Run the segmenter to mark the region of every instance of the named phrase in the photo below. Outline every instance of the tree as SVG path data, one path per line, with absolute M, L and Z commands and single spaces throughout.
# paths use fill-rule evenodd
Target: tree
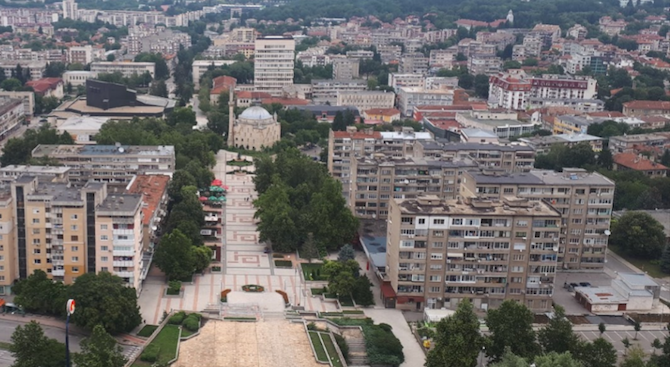
M 352 295 L 356 304 L 362 306 L 366 307 L 375 304 L 374 297 L 371 288 L 372 284 L 367 276 L 368 275 L 363 275 L 356 279 L 352 292 Z
M 525 60 L 524 58 L 522 65 L 525 66 L 537 66 L 538 64 L 538 60 L 534 58 L 526 58 Z
M 194 271 L 194 263 L 191 240 L 179 230 L 176 229 L 161 238 L 159 245 L 154 254 L 154 261 L 157 267 L 161 269 L 166 275 L 169 280 L 178 280 L 186 278 L 192 275 Z
M 475 78 L 472 74 L 466 73 L 465 74 L 459 75 L 458 78 L 458 86 L 464 89 L 470 89 L 472 88 L 474 84 Z
M 583 343 L 578 359 L 583 363 L 584 367 L 615 367 L 617 360 L 617 353 L 612 344 L 601 337 L 599 337 L 591 343 Z
M 349 260 L 345 262 L 335 261 L 325 261 L 323 268 L 323 273 L 328 276 L 329 285 L 328 286 L 330 291 L 340 295 L 349 295 L 354 289 L 355 284 L 359 271 L 359 264 L 354 260 Z
M 355 253 L 353 247 L 349 244 L 345 244 L 340 250 L 338 254 L 338 261 L 344 262 L 355 259 Z
M 598 154 L 597 163 L 599 166 L 607 170 L 612 170 L 613 164 L 613 158 L 612 154 L 610 150 L 605 148 L 606 149 L 602 149 L 600 153 Z
M 160 80 L 153 82 L 150 88 L 149 94 L 156 96 L 167 98 L 168 97 L 168 93 L 167 86 L 164 80 Z
M 34 270 L 36 271 L 25 279 L 20 280 L 13 286 L 12 290 L 16 296 L 14 302 L 22 307 L 27 311 L 40 314 L 57 315 L 62 315 L 64 309 L 64 305 L 67 299 L 65 295 L 66 287 L 60 282 L 55 282 L 48 278 L 46 273 L 41 270 Z
M 624 252 L 632 257 L 644 259 L 656 259 L 661 255 L 666 244 L 666 239 L 663 226 L 655 219 L 650 215 L 644 212 L 639 212 L 629 211 L 624 214 L 617 220 L 613 224 L 610 239 L 612 245 L 616 246 Z
M 600 324 L 599 322 L 598 328 L 601 336 L 603 335 L 606 330 L 606 324 L 602 322 Z
M 15 78 L 4 79 L 0 84 L 0 88 L 1 88 L 6 91 L 15 91 L 20 89 L 23 85 L 23 84 L 19 79 Z
M 334 118 L 332 126 L 332 130 L 335 131 L 345 131 L 346 129 L 346 124 L 344 120 L 344 115 L 341 111 L 337 111 Z
M 628 350 L 631 345 L 630 341 L 627 337 L 621 340 L 621 341 L 625 349 L 624 355 L 627 355 Z
M 490 331 L 489 342 L 486 352 L 487 356 L 493 361 L 496 362 L 500 360 L 505 352 L 505 348 L 509 347 L 512 353 L 521 357 L 531 359 L 537 355 L 540 351 L 532 325 L 534 319 L 533 314 L 529 309 L 522 304 L 514 301 L 506 300 L 497 309 L 489 309 L 486 316 L 486 323 Z
M 123 367 L 127 361 L 123 354 L 123 350 L 112 336 L 107 333 L 102 325 L 96 325 L 93 329 L 92 334 L 81 342 L 81 352 L 74 355 L 73 358 L 74 364 L 78 367 Z
M 636 320 L 635 319 L 634 324 L 635 335 L 633 339 L 633 340 L 637 340 L 638 333 L 641 329 L 641 323 Z
M 65 365 L 65 345 L 45 336 L 40 324 L 35 321 L 31 321 L 23 326 L 17 326 L 12 334 L 9 349 L 15 360 L 11 367 L 60 367 Z
M 670 244 L 666 244 L 660 260 L 660 267 L 661 271 L 667 274 L 670 274 Z
M 488 98 L 489 88 L 489 76 L 482 74 L 477 74 L 474 79 L 474 90 L 477 96 L 484 99 Z
M 302 247 L 302 249 L 300 252 L 301 257 L 308 259 L 309 263 L 311 263 L 313 259 L 319 257 L 319 252 L 314 241 L 313 235 L 314 234 L 310 232 L 305 242 Z
M 191 249 L 193 253 L 194 265 L 194 269 L 197 274 L 203 271 L 208 268 L 211 262 L 213 253 L 212 249 L 206 246 L 192 246 Z
M 193 111 L 191 107 L 179 107 L 174 109 L 172 113 L 168 117 L 166 122 L 170 125 L 174 126 L 178 124 L 185 124 L 189 126 L 193 126 L 197 124 L 195 112 Z
M 620 367 L 655 367 L 657 366 L 647 364 L 645 361 L 646 354 L 640 346 L 636 345 L 628 350 L 628 347 L 626 348 L 627 352 L 626 352 L 624 360 L 620 365 Z
M 457 310 L 452 316 L 440 320 L 436 326 L 436 332 L 434 340 L 434 348 L 427 354 L 425 367 L 475 367 L 477 364 L 477 359 L 480 352 L 485 343 L 484 337 L 480 335 L 479 326 L 479 321 L 474 312 L 473 307 L 469 300 L 465 299 L 459 303 Z
M 494 367 L 528 367 L 528 362 L 523 358 L 516 355 L 512 353 L 509 347 L 506 347 L 504 353 L 500 362 L 494 363 L 489 366 Z
M 560 353 L 570 352 L 574 354 L 577 349 L 579 340 L 573 332 L 571 323 L 565 316 L 565 311 L 560 305 L 554 305 L 554 315 L 546 326 L 538 332 L 538 340 L 545 353 L 553 352 Z
M 537 367 L 582 367 L 582 365 L 579 361 L 575 360 L 569 352 L 566 352 L 561 354 L 554 352 L 550 352 L 550 353 L 543 355 L 537 357 L 534 362 Z
M 652 343 L 651 345 L 654 349 L 654 354 L 656 354 L 656 349 L 662 349 L 663 347 L 663 345 L 658 338 L 655 338 Z
M 106 272 L 101 272 L 97 274 L 87 273 L 82 275 L 70 286 L 68 294 L 69 298 L 77 299 L 77 311 L 71 316 L 71 320 L 77 325 L 91 330 L 98 325 L 102 325 L 107 332 L 113 334 L 125 333 L 129 332 L 139 325 L 142 321 L 137 300 L 136 288 L 128 287 L 124 279 Z

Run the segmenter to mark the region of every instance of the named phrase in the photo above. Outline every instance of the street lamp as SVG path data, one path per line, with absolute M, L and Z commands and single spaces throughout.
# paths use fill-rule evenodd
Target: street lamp
M 70 367 L 70 363 L 69 340 L 69 323 L 70 315 L 74 313 L 75 309 L 75 300 L 70 298 L 67 302 L 66 309 L 67 313 L 66 324 L 66 337 L 65 341 L 66 349 L 66 367 Z

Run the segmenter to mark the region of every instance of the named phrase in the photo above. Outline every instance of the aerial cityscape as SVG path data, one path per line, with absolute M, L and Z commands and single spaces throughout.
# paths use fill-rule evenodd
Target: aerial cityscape
M 0 367 L 670 367 L 670 0 L 186 0 L 0 0 Z

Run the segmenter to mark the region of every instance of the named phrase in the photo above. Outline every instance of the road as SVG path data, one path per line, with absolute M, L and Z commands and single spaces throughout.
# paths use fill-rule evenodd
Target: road
M 190 105 L 192 105 L 193 109 L 196 114 L 196 119 L 198 128 L 206 127 L 207 123 L 207 118 L 205 114 L 199 109 L 199 103 L 198 96 L 199 95 L 195 94 L 190 101 Z
M 0 141 L 0 149 L 2 149 L 7 141 L 11 138 L 15 137 L 19 137 L 23 135 L 30 127 L 30 129 L 37 128 L 39 125 L 39 116 L 38 118 L 37 116 L 32 118 L 30 124 L 28 125 L 20 125 L 4 139 Z

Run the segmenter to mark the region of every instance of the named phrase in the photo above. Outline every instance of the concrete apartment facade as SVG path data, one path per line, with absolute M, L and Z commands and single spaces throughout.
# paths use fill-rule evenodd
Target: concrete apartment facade
M 354 92 L 338 92 L 336 106 L 355 106 L 361 113 L 366 110 L 377 108 L 384 109 L 393 107 L 395 103 L 395 94 L 391 92 L 369 91 L 358 91 Z
M 516 300 L 536 312 L 549 311 L 553 305 L 551 300 L 557 266 L 557 243 L 552 239 L 558 236 L 561 214 L 545 202 L 519 198 L 511 196 L 500 199 L 469 198 L 462 200 L 443 200 L 431 194 L 413 199 L 391 199 L 387 231 L 386 280 L 391 284 L 395 307 L 404 310 L 421 310 L 425 308 L 455 308 L 464 299 L 469 299 L 479 311 L 497 307 L 505 300 Z
M 118 145 L 38 145 L 32 152 L 32 157 L 48 157 L 54 159 L 63 165 L 72 168 L 69 174 L 73 183 L 82 184 L 90 180 L 117 185 L 126 185 L 131 182 L 134 176 L 140 174 L 161 174 L 171 176 L 175 170 L 175 151 L 173 146 L 124 146 Z
M 293 85 L 295 50 L 295 41 L 292 37 L 274 36 L 267 36 L 269 37 L 257 38 L 255 42 L 254 67 L 254 85 L 257 92 L 267 92 L 274 96 L 281 96 L 284 87 Z
M 0 98 L 0 138 L 5 138 L 9 133 L 17 128 L 20 124 L 24 122 L 26 115 L 24 111 L 24 105 L 22 100 L 6 98 Z
M 506 196 L 516 196 L 538 202 L 544 200 L 561 213 L 560 236 L 555 239 L 559 245 L 558 264 L 564 270 L 603 271 L 607 247 L 615 185 L 613 181 L 595 172 L 591 173 L 582 169 L 564 168 L 563 173 L 545 170 L 534 170 L 527 173 L 507 173 L 480 171 L 470 171 L 465 173 L 462 181 L 461 197 L 479 197 L 501 199 Z
M 491 169 L 501 169 L 507 172 L 528 172 L 533 168 L 535 156 L 535 151 L 530 147 L 524 144 L 462 143 L 447 143 L 443 142 L 428 141 L 415 143 L 415 156 L 430 159 L 449 161 L 464 159 L 471 159 L 478 163 L 480 167 L 485 167 Z
M 129 77 L 135 74 L 140 75 L 148 71 L 153 79 L 155 76 L 155 62 L 134 62 L 100 61 L 97 62 L 92 62 L 90 66 L 90 71 L 98 74 L 103 73 L 112 73 L 119 72 L 125 77 Z

